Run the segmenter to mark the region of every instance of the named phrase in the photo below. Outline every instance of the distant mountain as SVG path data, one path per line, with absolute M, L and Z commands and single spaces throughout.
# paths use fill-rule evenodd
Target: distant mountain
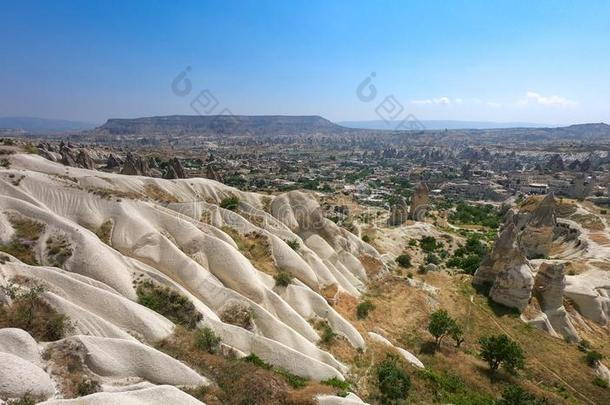
M 20 129 L 28 133 L 36 134 L 49 133 L 54 133 L 70 131 L 78 131 L 95 128 L 96 124 L 92 123 L 65 120 L 51 119 L 32 117 L 0 117 L 0 129 Z
M 290 135 L 322 133 L 326 134 L 351 131 L 319 116 L 283 116 L 277 115 L 271 116 L 199 115 L 174 115 L 128 119 L 110 119 L 98 129 L 113 134 L 151 134 L 158 133 L 178 135 L 199 134 L 216 134 L 239 135 L 247 134 L 258 135 Z
M 532 123 L 518 122 L 496 122 L 474 121 L 444 120 L 423 120 L 419 121 L 426 130 L 462 129 L 492 129 L 515 128 L 534 128 L 549 127 L 548 125 Z M 350 128 L 365 129 L 392 130 L 398 127 L 400 121 L 369 120 L 371 121 L 346 121 L 338 122 L 339 125 Z

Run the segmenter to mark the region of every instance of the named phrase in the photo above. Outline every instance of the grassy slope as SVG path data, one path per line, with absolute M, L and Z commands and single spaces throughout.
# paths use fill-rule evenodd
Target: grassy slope
M 479 294 L 470 286 L 470 276 L 452 276 L 442 273 L 433 273 L 417 277 L 440 289 L 436 299 L 417 288 L 409 287 L 405 280 L 391 276 L 373 285 L 367 297 L 377 306 L 365 321 L 358 321 L 355 316 L 354 303 L 347 300 L 338 304 L 337 309 L 358 327 L 361 332 L 382 329 L 393 342 L 417 355 L 427 367 L 439 375 L 457 375 L 463 386 L 455 392 L 445 392 L 422 373 L 409 366 L 413 384 L 409 400 L 414 403 L 438 403 L 449 400 L 456 404 L 485 403 L 484 399 L 497 398 L 502 390 L 511 383 L 517 383 L 533 393 L 548 398 L 551 403 L 583 403 L 598 404 L 607 403 L 610 392 L 593 384 L 594 371 L 585 364 L 583 353 L 578 350 L 576 344 L 569 344 L 523 323 L 515 313 L 489 302 L 485 296 Z M 506 333 L 521 344 L 526 354 L 526 368 L 516 377 L 502 373 L 492 382 L 487 371 L 487 365 L 476 356 L 479 336 Z M 430 354 L 429 343 L 432 339 L 426 330 L 428 315 L 435 308 L 444 308 L 464 326 L 467 341 L 457 350 L 450 339 L 446 338 L 440 352 Z M 373 349 L 369 354 L 357 354 L 350 362 L 354 364 L 354 378 L 357 382 L 359 393 L 366 397 L 375 393 L 372 365 L 381 358 Z M 605 334 L 594 326 L 589 324 L 592 329 L 586 336 L 606 357 L 610 356 L 610 344 L 604 341 Z M 481 394 L 477 396 L 459 396 L 462 391 Z

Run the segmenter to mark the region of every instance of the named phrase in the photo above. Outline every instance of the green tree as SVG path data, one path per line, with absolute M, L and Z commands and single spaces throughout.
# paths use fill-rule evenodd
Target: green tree
M 453 321 L 452 324 L 449 329 L 449 334 L 454 341 L 455 341 L 456 347 L 458 347 L 459 348 L 464 341 L 464 333 L 462 328 L 457 322 Z
M 436 345 L 438 347 L 440 347 L 442 340 L 450 331 L 455 322 L 448 314 L 446 310 L 437 310 L 431 314 L 428 326 L 428 331 L 434 336 Z
M 481 346 L 480 355 L 489 365 L 493 374 L 501 366 L 510 373 L 515 373 L 517 369 L 522 369 L 524 366 L 524 355 L 521 346 L 516 342 L 512 340 L 505 334 L 483 337 L 479 340 Z

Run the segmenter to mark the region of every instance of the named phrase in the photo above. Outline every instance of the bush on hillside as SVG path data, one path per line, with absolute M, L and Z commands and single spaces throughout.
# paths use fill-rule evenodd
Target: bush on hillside
M 185 296 L 166 286 L 162 286 L 150 280 L 146 280 L 138 284 L 136 291 L 138 299 L 138 303 L 149 308 L 158 313 L 164 316 L 176 324 L 182 325 L 189 329 L 194 329 L 198 322 L 202 320 L 202 316 L 196 309 L 192 302 Z
M 360 319 L 366 319 L 370 311 L 374 309 L 375 305 L 371 302 L 368 300 L 366 300 L 358 304 L 357 309 L 357 318 Z
M 376 371 L 379 390 L 384 403 L 391 401 L 405 399 L 407 396 L 411 386 L 411 381 L 409 376 L 404 369 L 399 366 L 397 356 L 393 354 L 388 354 L 385 359 L 377 367 Z
M 234 211 L 238 208 L 240 200 L 237 196 L 232 196 L 224 198 L 220 203 L 219 206 L 222 208 Z

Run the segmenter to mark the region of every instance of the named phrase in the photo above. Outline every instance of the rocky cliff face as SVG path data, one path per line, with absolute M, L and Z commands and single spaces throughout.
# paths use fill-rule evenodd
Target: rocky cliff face
M 417 221 L 421 221 L 424 219 L 428 204 L 429 200 L 429 190 L 425 183 L 420 183 L 411 199 L 410 209 L 409 214 L 410 218 Z

